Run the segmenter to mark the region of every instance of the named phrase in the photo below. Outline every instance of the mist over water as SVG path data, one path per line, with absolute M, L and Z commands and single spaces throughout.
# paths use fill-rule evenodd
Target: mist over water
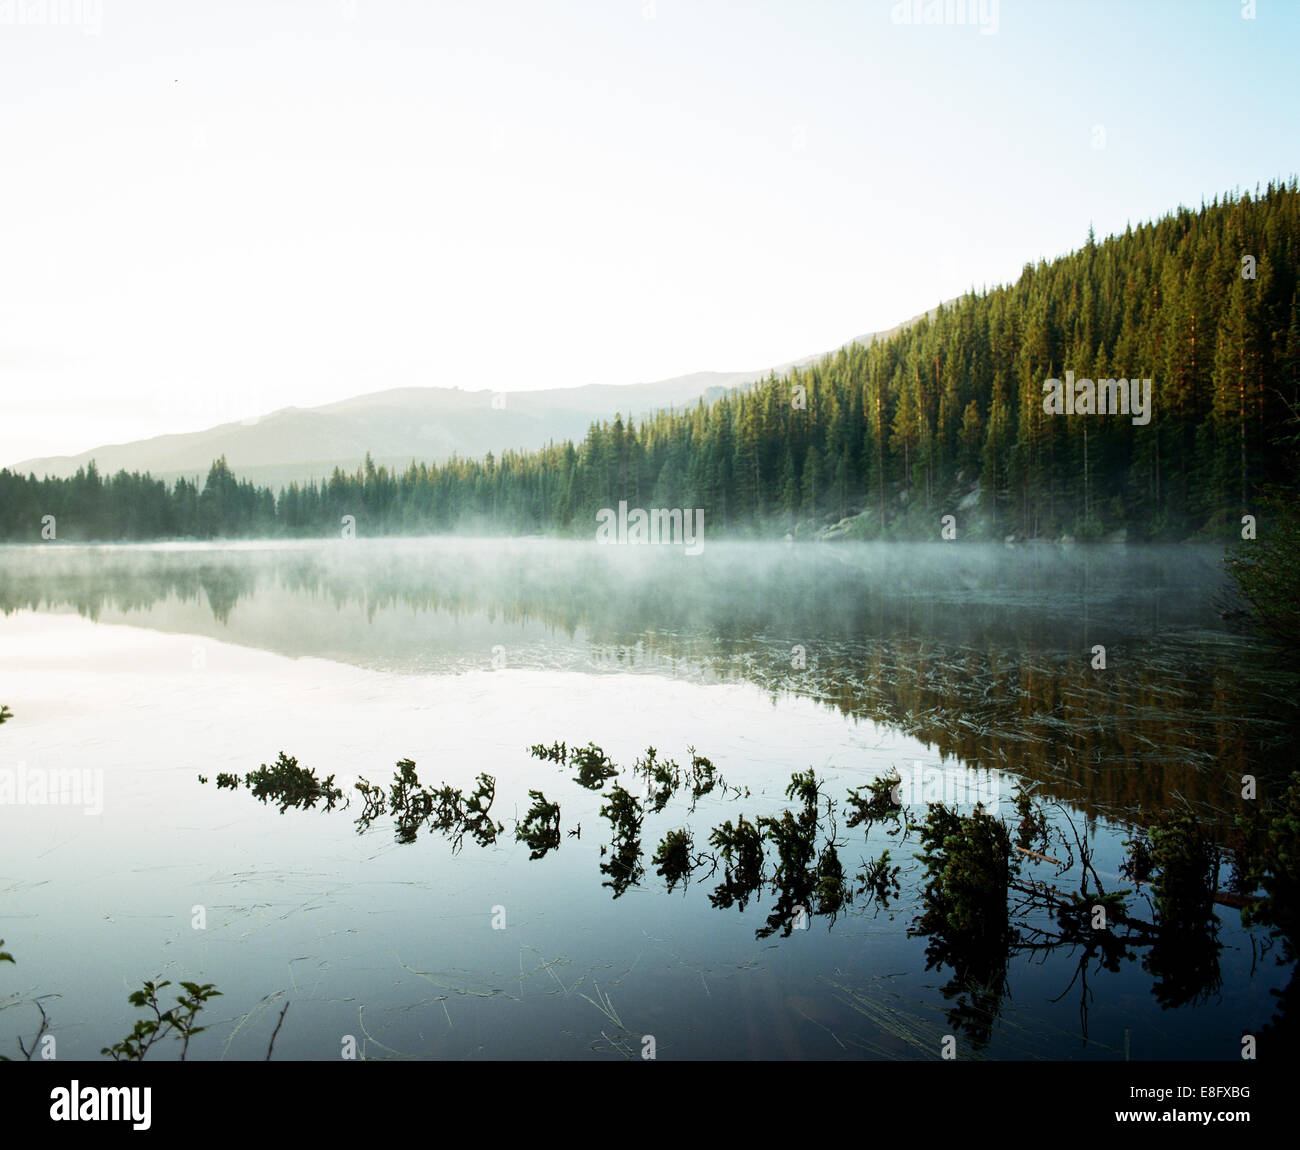
M 598 641 L 670 627 L 720 636 L 742 627 L 800 637 L 869 638 L 871 627 L 926 629 L 954 642 L 1030 634 L 1063 645 L 1093 629 L 1126 636 L 1176 627 L 1219 628 L 1214 596 L 1224 588 L 1219 548 L 1157 545 L 1143 548 L 849 543 L 819 546 L 714 541 L 697 557 L 672 548 L 613 546 L 552 541 L 439 539 L 83 547 L 7 547 L 0 551 L 0 609 L 73 607 L 89 616 L 204 603 L 217 623 L 238 626 L 238 608 L 266 595 L 299 600 L 300 610 L 363 605 L 369 620 L 400 608 L 455 617 L 477 614 L 491 621 L 537 621 L 571 636 L 580 628 Z M 297 641 L 307 645 L 323 638 L 314 630 Z
M 1278 776 L 1291 732 L 1287 683 L 1256 642 L 1221 619 L 1222 555 L 1216 548 L 713 543 L 693 557 L 678 549 L 522 540 L 368 540 L 0 549 L 0 697 L 16 714 L 0 733 L 0 767 L 101 771 L 103 814 L 59 806 L 2 807 L 11 913 L 1 935 L 30 958 L 28 991 L 56 990 L 85 1058 L 119 1035 L 126 988 L 157 973 L 216 982 L 226 994 L 202 1057 L 256 1057 L 270 1003 L 296 1003 L 276 1053 L 298 1058 L 337 1058 L 338 1036 L 366 1029 L 378 1057 L 619 1057 L 596 985 L 611 995 L 628 1033 L 654 1033 L 682 1057 L 921 1057 L 882 1022 L 882 1002 L 911 1011 L 916 1028 L 952 1028 L 942 982 L 908 933 L 916 897 L 813 916 L 808 930 L 759 938 L 772 899 L 721 912 L 706 894 L 721 875 L 669 895 L 649 858 L 662 834 L 689 821 L 700 844 L 722 820 L 780 812 L 792 773 L 814 768 L 832 796 L 913 764 L 995 796 L 1022 784 L 1084 816 L 1103 873 L 1115 876 L 1126 831 L 1176 796 L 1213 824 L 1228 822 L 1240 775 Z M 1221 972 L 1211 994 L 1195 989 L 1168 1014 L 1136 960 L 1094 985 L 1088 1042 L 1080 1042 L 1078 1004 L 1051 1003 L 1070 981 L 1070 961 L 1012 962 L 1010 993 L 975 1030 L 980 1057 L 1114 1057 L 1124 1029 L 1147 1026 L 1137 1057 L 1221 1057 L 1207 1036 L 1246 1014 L 1266 1022 L 1282 970 L 1228 978 L 1253 947 L 1232 910 L 1221 908 Z M 398 759 L 413 758 L 423 784 L 469 788 L 482 772 L 495 779 L 494 812 L 506 829 L 491 845 L 451 847 L 435 835 L 400 844 L 384 819 L 358 826 L 356 802 L 345 812 L 279 810 L 196 780 L 271 763 L 282 750 L 351 791 L 360 777 L 386 784 Z M 682 764 L 707 755 L 731 788 L 646 816 L 644 876 L 614 898 L 601 881 L 610 859 L 605 800 L 527 750 L 554 741 L 599 745 L 626 773 L 649 746 Z M 535 788 L 561 803 L 560 847 L 535 861 L 513 834 Z M 914 877 L 914 849 L 838 824 L 846 870 L 887 846 Z M 0 1013 L 0 1046 L 28 1021 Z M 191 907 L 208 907 L 208 929 L 190 927 Z M 491 928 L 493 907 L 504 907 L 507 929 Z

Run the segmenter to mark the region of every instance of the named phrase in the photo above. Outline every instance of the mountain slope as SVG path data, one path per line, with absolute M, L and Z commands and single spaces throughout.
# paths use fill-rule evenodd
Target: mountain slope
M 168 435 L 117 445 L 101 445 L 74 455 L 27 459 L 9 466 L 15 473 L 68 478 L 94 460 L 101 475 L 111 475 L 121 470 L 145 472 L 170 482 L 179 477 L 202 479 L 214 459 L 224 456 L 235 476 L 276 489 L 289 483 L 328 477 L 336 467 L 353 472 L 369 452 L 375 463 L 399 470 L 416 461 L 441 462 L 455 455 L 474 459 L 512 449 L 529 450 L 568 439 L 581 440 L 592 422 L 630 413 L 638 422 L 655 411 L 714 401 L 729 390 L 750 385 L 770 374 L 767 370 L 746 372 L 699 372 L 663 381 L 629 385 L 596 385 L 505 394 L 440 387 L 391 389 L 307 409 L 292 407 L 194 432 Z M 811 356 L 770 369 L 779 373 L 820 358 Z M 866 344 L 879 337 L 872 333 L 850 342 Z

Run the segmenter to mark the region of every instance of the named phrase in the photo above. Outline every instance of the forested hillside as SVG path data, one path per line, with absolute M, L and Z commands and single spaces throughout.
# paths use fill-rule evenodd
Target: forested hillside
M 881 342 L 849 346 L 819 363 L 684 413 L 664 413 L 638 426 L 618 419 L 592 426 L 583 442 L 435 466 L 416 462 L 399 474 L 369 463 L 353 474 L 274 493 L 236 480 L 223 460 L 214 464 L 202 490 L 182 480 L 171 486 L 126 472 L 104 479 L 91 467 L 66 480 L 39 480 L 0 471 L 0 539 L 37 540 L 43 516 L 54 515 L 59 539 L 336 534 L 343 516 L 354 515 L 357 534 L 470 530 L 592 534 L 598 509 L 617 506 L 703 508 L 708 532 L 774 535 L 856 515 L 848 529 L 860 537 L 937 538 L 942 515 L 953 514 L 962 537 L 1094 537 L 1123 528 L 1130 538 L 1179 538 L 1230 531 L 1266 485 L 1294 486 L 1297 474 L 1295 415 L 1300 404 L 1300 188 L 1292 181 L 1167 216 L 1049 262 L 1027 267 L 1014 285 L 968 295 Z M 1150 422 L 1136 423 L 1128 414 L 1052 415 L 1044 409 L 1044 381 L 1076 377 L 1152 380 Z

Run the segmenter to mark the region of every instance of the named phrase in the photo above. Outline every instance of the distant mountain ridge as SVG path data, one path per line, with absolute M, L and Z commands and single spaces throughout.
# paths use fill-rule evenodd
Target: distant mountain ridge
M 440 463 L 454 455 L 469 459 L 514 450 L 534 450 L 552 441 L 581 440 L 593 422 L 631 415 L 636 421 L 659 410 L 713 402 L 730 391 L 822 358 L 820 354 L 757 372 L 698 372 L 662 381 L 627 385 L 599 384 L 525 392 L 469 391 L 453 387 L 404 387 L 375 392 L 311 408 L 288 407 L 241 421 L 225 423 L 200 431 L 165 435 L 123 444 L 102 445 L 74 455 L 26 459 L 8 466 L 21 475 L 69 477 L 93 460 L 102 475 L 111 475 L 121 470 L 147 472 L 169 483 L 180 477 L 202 481 L 214 459 L 224 456 L 234 475 L 272 489 L 327 477 L 337 468 L 353 473 L 368 453 L 376 464 L 403 471 L 413 460 Z M 922 319 L 919 315 L 888 331 L 859 336 L 847 343 L 870 344 Z

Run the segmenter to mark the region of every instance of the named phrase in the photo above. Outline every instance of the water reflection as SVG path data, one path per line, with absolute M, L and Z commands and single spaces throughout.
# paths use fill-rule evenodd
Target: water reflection
M 891 866 L 888 848 L 850 881 L 839 856 L 850 840 L 839 833 L 840 816 L 850 810 L 845 829 L 881 829 L 899 847 L 913 838 L 924 870 L 909 936 L 925 939 L 925 969 L 949 973 L 942 989 L 948 1025 L 979 1051 L 988 1046 L 1009 988 L 1012 956 L 1077 955 L 1072 976 L 1056 1001 L 1077 988 L 1081 1034 L 1088 1035 L 1089 975 L 1114 974 L 1139 957 L 1157 1003 L 1166 1010 L 1207 1001 L 1221 988 L 1219 924 L 1213 910 L 1220 872 L 1230 861 L 1189 811 L 1169 814 L 1132 842 L 1123 873 L 1151 897 L 1136 897 L 1134 887 L 1106 890 L 1093 862 L 1093 851 L 1063 804 L 1038 802 L 1022 789 L 1017 798 L 1018 825 L 993 816 L 980 804 L 967 814 L 938 802 L 920 810 L 897 804 L 899 776 L 886 777 L 837 799 L 813 770 L 794 773 L 784 795 L 794 806 L 751 820 L 742 812 L 713 827 L 706 837 L 690 825 L 699 796 L 718 787 L 735 802 L 751 797 L 719 776 L 711 763 L 691 749 L 692 766 L 685 771 L 650 747 L 627 775 L 642 796 L 622 787 L 619 767 L 595 745 L 571 748 L 532 746 L 533 757 L 580 772 L 566 781 L 588 790 L 608 790 L 600 816 L 610 825 L 598 868 L 615 901 L 646 878 L 642 830 L 648 805 L 661 812 L 677 797 L 683 824 L 664 834 L 650 860 L 669 894 L 723 875 L 708 897 L 713 909 L 745 908 L 751 900 L 775 900 L 755 939 L 788 938 L 818 915 L 832 928 L 843 910 L 886 909 L 899 892 L 899 867 Z M 497 780 L 482 774 L 469 794 L 445 782 L 435 789 L 421 785 L 414 761 L 400 760 L 388 791 L 362 778 L 355 786 L 364 804 L 355 827 L 362 834 L 380 817 L 391 817 L 397 843 L 409 845 L 426 829 L 460 850 L 467 835 L 482 848 L 493 845 L 506 828 L 490 816 Z M 277 766 L 248 773 L 243 784 L 254 797 L 281 809 L 335 809 L 343 793 L 282 752 Z M 530 848 L 529 861 L 539 862 L 561 847 L 562 804 L 530 788 L 531 808 L 515 823 L 514 838 Z
M 752 912 L 755 939 L 784 945 L 812 919 L 832 930 L 846 918 L 909 911 L 909 932 L 938 977 L 948 1029 L 983 1050 L 1006 1012 L 1012 967 L 1052 957 L 1053 998 L 1077 1004 L 1083 1036 L 1098 987 L 1138 975 L 1160 1009 L 1212 1004 L 1224 992 L 1224 944 L 1215 905 L 1256 907 L 1267 830 L 1236 825 L 1246 775 L 1272 800 L 1291 763 L 1296 692 L 1289 672 L 1217 617 L 1218 556 L 1198 549 L 859 549 L 710 546 L 701 558 L 552 544 L 414 545 L 390 544 L 259 549 L 0 548 L 0 610 L 56 611 L 401 672 L 484 670 L 501 648 L 511 665 L 755 682 L 777 699 L 803 695 L 844 714 L 911 734 L 942 758 L 1016 777 L 1034 800 L 1014 828 L 897 807 L 887 785 L 838 794 L 810 770 L 793 775 L 781 810 L 763 809 L 692 747 L 677 761 L 652 747 L 624 769 L 591 743 L 532 748 L 557 778 L 505 796 L 489 774 L 428 786 L 411 759 L 400 760 L 392 780 L 343 791 L 286 755 L 243 778 L 217 776 L 295 818 L 347 809 L 361 832 L 387 819 L 395 841 L 409 847 L 436 833 L 456 851 L 518 841 L 535 867 L 571 861 L 568 789 L 599 797 L 600 846 L 592 883 L 625 908 L 630 892 L 656 888 L 730 914 Z M 1115 819 L 1142 845 L 1123 888 L 1091 871 L 1086 844 L 1114 833 Z M 1190 812 L 1204 836 L 1150 836 L 1168 810 Z M 880 1005 L 837 971 L 843 1002 L 871 1018 Z M 1272 956 L 1293 965 L 1290 927 L 1283 925 Z M 1279 998 L 1271 1030 L 1285 1029 L 1294 981 Z M 1293 922 L 1289 889 L 1282 889 L 1270 922 Z M 696 805 L 706 796 L 726 809 L 703 825 Z M 917 882 L 899 869 L 918 850 L 926 862 Z M 503 812 L 519 801 L 514 828 Z
M 989 770 L 1010 770 L 1095 815 L 1138 819 L 1178 798 L 1213 820 L 1234 809 L 1243 774 L 1283 781 L 1296 722 L 1297 676 L 1219 618 L 1217 605 L 1223 582 L 1218 553 L 1210 548 L 1021 548 L 933 545 L 845 548 L 715 544 L 696 560 L 644 549 L 500 541 L 176 549 L 0 548 L 0 611 L 75 609 L 85 616 L 204 634 L 293 656 L 310 655 L 398 670 L 454 672 L 508 658 L 510 666 L 633 671 L 756 682 L 777 696 L 792 692 L 914 736 L 941 756 Z

